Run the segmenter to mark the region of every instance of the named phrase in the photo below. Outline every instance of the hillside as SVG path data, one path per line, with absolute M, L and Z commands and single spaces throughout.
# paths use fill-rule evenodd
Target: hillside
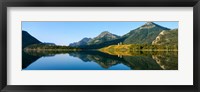
M 161 31 L 166 30 L 170 30 L 170 29 L 163 27 L 152 22 L 147 22 L 147 23 L 140 27 L 136 29 L 131 31 L 128 33 L 123 36 L 125 36 L 128 38 L 122 43 L 127 44 L 152 44 L 152 41 L 156 39 L 156 38 L 159 34 Z
M 31 35 L 27 32 L 26 31 L 22 31 L 22 48 L 26 48 L 25 47 L 30 45 L 33 44 L 37 44 L 42 43 L 40 41 Z
M 84 46 L 87 45 L 90 40 L 93 40 L 90 38 L 86 38 L 86 37 L 80 40 L 80 41 L 69 44 L 69 46 L 76 47 Z
M 90 40 L 87 45 L 99 44 L 104 42 L 114 40 L 120 38 L 120 36 L 118 36 L 107 31 L 105 31 L 101 33 L 96 37 Z
M 160 33 L 152 43 L 152 45 L 178 45 L 178 29 L 174 29 L 169 31 L 164 31 L 160 32 Z
M 108 46 L 112 45 L 116 45 L 123 42 L 126 38 L 127 37 L 121 37 L 121 38 L 109 41 L 106 41 L 102 43 L 98 44 L 88 45 L 81 46 L 78 48 L 87 49 L 98 49 Z

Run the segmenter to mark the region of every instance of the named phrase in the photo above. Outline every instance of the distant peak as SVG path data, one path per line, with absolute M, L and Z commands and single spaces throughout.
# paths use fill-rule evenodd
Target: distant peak
M 104 31 L 100 33 L 96 38 L 109 37 L 120 37 L 107 31 Z
M 111 34 L 109 31 L 104 31 L 100 33 L 100 36 L 105 36 L 103 35 Z
M 151 22 L 146 22 L 145 25 L 155 25 L 155 23 Z
M 152 28 L 158 25 L 152 22 L 146 22 L 145 24 L 138 28 L 140 28 L 141 29 L 146 28 L 144 29 L 149 28 L 147 29 Z
M 92 38 L 85 37 L 82 39 L 90 39 Z
M 111 32 L 107 31 L 104 31 L 100 34 L 109 34 Z
M 87 40 L 91 40 L 91 38 L 85 37 L 82 39 L 80 40 L 82 41 Z

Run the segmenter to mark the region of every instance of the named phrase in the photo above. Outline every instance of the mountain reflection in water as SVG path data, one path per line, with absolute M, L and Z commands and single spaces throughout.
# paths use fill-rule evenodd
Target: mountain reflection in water
M 149 52 L 151 51 L 145 52 L 134 52 L 130 55 L 126 56 L 120 55 L 113 55 L 105 53 L 98 51 L 80 51 L 76 52 L 22 52 L 23 56 L 22 57 L 22 69 L 25 70 L 178 70 L 178 53 L 177 51 L 165 52 L 159 51 L 161 52 Z

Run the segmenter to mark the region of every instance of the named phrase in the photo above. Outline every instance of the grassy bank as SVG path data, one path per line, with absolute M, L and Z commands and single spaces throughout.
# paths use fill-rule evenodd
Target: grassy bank
M 166 51 L 178 51 L 178 46 L 174 45 L 175 46 L 168 46 L 164 45 L 166 46 L 156 45 L 141 45 L 131 44 L 128 44 L 124 45 L 113 45 L 99 49 L 99 51 L 110 54 L 115 55 L 124 55 L 129 56 L 137 54 L 139 54 L 134 52 L 141 52 L 139 51 L 146 52 L 151 51 L 151 52 Z

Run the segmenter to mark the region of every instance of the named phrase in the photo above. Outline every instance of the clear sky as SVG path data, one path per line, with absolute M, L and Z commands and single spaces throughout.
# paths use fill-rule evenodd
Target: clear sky
M 123 35 L 127 33 L 131 30 L 135 29 L 145 24 L 147 22 L 22 22 L 22 30 L 24 30 L 42 42 L 49 42 L 54 43 L 58 45 L 68 45 L 71 43 L 76 42 L 80 40 L 85 37 L 93 38 L 100 34 L 100 33 L 104 31 L 108 31 L 114 34 L 122 36 Z M 178 28 L 178 22 L 153 22 L 157 24 L 171 29 Z

